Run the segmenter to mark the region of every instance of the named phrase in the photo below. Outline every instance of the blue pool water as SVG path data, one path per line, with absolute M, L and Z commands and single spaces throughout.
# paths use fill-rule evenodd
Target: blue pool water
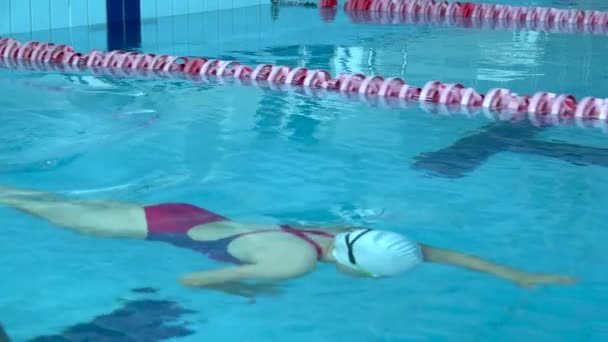
M 15 342 L 91 328 L 136 311 L 145 320 L 169 319 L 179 341 L 223 340 L 234 341 L 489 341 L 602 341 L 608 338 L 608 295 L 606 210 L 608 145 L 602 128 L 556 127 L 541 129 L 527 123 L 497 123 L 481 115 L 473 117 L 433 115 L 412 104 L 409 108 L 373 106 L 330 93 L 316 97 L 232 84 L 198 84 L 181 81 L 141 80 L 0 70 L 1 107 L 0 184 L 57 192 L 80 198 L 121 200 L 139 203 L 182 201 L 200 205 L 237 220 L 259 223 L 292 223 L 318 225 L 355 224 L 399 231 L 426 243 L 465 251 L 532 271 L 564 273 L 581 278 L 579 285 L 526 290 L 490 277 L 444 266 L 427 265 L 395 279 L 352 280 L 325 266 L 310 276 L 287 283 L 281 298 L 260 298 L 255 304 L 214 293 L 181 288 L 176 280 L 180 274 L 219 266 L 194 253 L 163 244 L 124 240 L 107 240 L 74 234 L 7 208 L 0 208 L 0 289 L 0 320 Z M 385 25 L 352 22 L 340 11 L 333 23 L 321 23 L 316 9 L 282 8 L 273 20 L 269 6 L 210 14 L 162 19 L 144 24 L 144 32 L 162 32 L 171 26 L 176 32 L 171 42 L 148 35 L 142 50 L 236 59 L 249 64 L 268 62 L 327 69 L 336 72 L 361 72 L 403 77 L 417 86 L 429 80 L 456 81 L 483 91 L 499 86 L 525 93 L 541 90 L 604 97 L 606 93 L 606 36 L 560 33 L 471 29 L 433 25 Z M 220 36 L 208 37 L 195 28 L 203 22 L 225 23 L 226 18 L 249 18 L 250 22 L 237 20 Z M 124 330 L 146 331 L 137 319 L 123 319 Z M 586 7 L 592 2 L 540 2 L 536 4 Z M 259 34 L 238 25 L 260 26 Z

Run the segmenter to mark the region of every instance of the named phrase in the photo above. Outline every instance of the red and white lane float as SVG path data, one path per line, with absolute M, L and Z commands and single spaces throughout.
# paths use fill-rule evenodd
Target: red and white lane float
M 256 85 L 262 83 L 273 88 L 300 87 L 305 89 L 337 92 L 369 102 L 369 99 L 378 99 L 385 103 L 391 99 L 406 103 L 416 101 L 424 105 L 433 103 L 450 112 L 457 110 L 465 113 L 474 113 L 478 110 L 484 111 L 487 115 L 504 117 L 528 115 L 536 121 L 544 123 L 576 122 L 601 121 L 603 126 L 608 116 L 608 99 L 585 97 L 579 102 L 571 95 L 539 91 L 531 95 L 521 95 L 504 88 L 496 88 L 484 93 L 463 85 L 430 81 L 420 87 L 408 84 L 403 79 L 396 77 L 368 76 L 361 74 L 341 74 L 334 78 L 328 71 L 269 64 L 262 64 L 252 67 L 237 62 L 199 57 L 188 57 L 119 51 L 103 52 L 96 50 L 86 53 L 78 52 L 68 45 L 32 41 L 23 43 L 10 38 L 0 38 L 0 61 L 5 67 L 47 71 L 72 72 L 84 71 L 94 74 L 106 74 L 125 77 L 155 76 L 165 78 L 182 78 L 198 81 L 211 77 L 221 80 L 231 78 L 239 82 Z
M 449 24 L 486 27 L 502 27 L 510 29 L 524 28 L 554 32 L 584 32 L 602 34 L 608 34 L 608 12 L 589 10 L 551 8 L 547 7 L 527 7 L 471 2 L 453 2 L 429 0 L 347 0 L 344 5 L 345 11 L 355 20 L 368 20 L 385 23 L 412 22 L 445 22 Z

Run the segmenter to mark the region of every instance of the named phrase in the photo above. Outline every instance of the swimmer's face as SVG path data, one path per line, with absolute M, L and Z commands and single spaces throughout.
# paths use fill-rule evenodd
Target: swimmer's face
M 366 234 L 370 229 L 355 227 L 346 227 L 342 231 L 340 235 L 337 235 L 331 252 L 333 261 L 336 265 L 338 271 L 344 274 L 355 277 L 375 277 L 373 273 L 368 272 L 359 266 L 356 261 L 355 254 L 353 251 L 353 245 L 357 242 L 357 238 Z M 348 259 L 343 257 L 337 258 L 333 255 L 335 248 L 340 248 L 339 254 L 341 255 L 347 253 L 348 255 Z M 364 232 L 358 234 L 358 236 L 351 240 L 350 238 L 351 234 L 357 230 Z M 344 237 L 345 245 L 341 240 L 342 235 Z M 340 247 L 337 247 L 337 243 Z
M 372 277 L 369 274 L 349 267 L 341 264 L 340 263 L 336 263 L 336 267 L 338 271 L 349 276 L 362 278 L 360 277 Z

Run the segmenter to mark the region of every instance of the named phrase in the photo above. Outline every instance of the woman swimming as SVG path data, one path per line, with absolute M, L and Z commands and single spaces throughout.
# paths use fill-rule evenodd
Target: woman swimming
M 215 260 L 231 264 L 225 268 L 197 272 L 184 275 L 179 279 L 184 286 L 211 289 L 246 297 L 253 297 L 260 294 L 276 293 L 275 283 L 300 277 L 313 272 L 319 262 L 335 264 L 338 270 L 353 276 L 372 277 L 389 277 L 407 271 L 424 262 L 441 263 L 486 273 L 508 280 L 524 287 L 532 287 L 542 284 L 573 284 L 577 279 L 562 275 L 531 273 L 507 266 L 497 264 L 472 255 L 415 242 L 405 236 L 392 232 L 353 227 L 307 229 L 302 227 L 246 224 L 235 222 L 204 209 L 189 204 L 175 203 L 141 206 L 135 204 L 103 201 L 79 201 L 54 194 L 4 187 L 0 187 L 0 205 L 11 207 L 48 221 L 53 224 L 85 234 L 114 238 L 129 238 L 164 242 L 195 251 Z

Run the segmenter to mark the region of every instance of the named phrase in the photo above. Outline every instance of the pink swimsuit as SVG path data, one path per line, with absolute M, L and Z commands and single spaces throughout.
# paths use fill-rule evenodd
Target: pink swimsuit
M 229 219 L 199 207 L 188 204 L 176 203 L 167 203 L 144 207 L 148 228 L 147 239 L 153 241 L 163 241 L 177 246 L 194 250 L 205 255 L 213 260 L 238 264 L 244 263 L 231 255 L 228 250 L 229 244 L 234 240 L 245 235 L 268 232 L 274 232 L 278 230 L 264 230 L 244 233 L 209 241 L 199 241 L 191 239 L 187 234 L 189 230 L 196 226 L 221 221 L 228 221 Z M 317 230 L 310 230 L 296 229 L 287 225 L 281 225 L 281 230 L 286 233 L 292 234 L 311 244 L 315 249 L 319 259 L 322 255 L 322 247 L 307 235 L 316 235 L 334 238 L 333 234 Z

